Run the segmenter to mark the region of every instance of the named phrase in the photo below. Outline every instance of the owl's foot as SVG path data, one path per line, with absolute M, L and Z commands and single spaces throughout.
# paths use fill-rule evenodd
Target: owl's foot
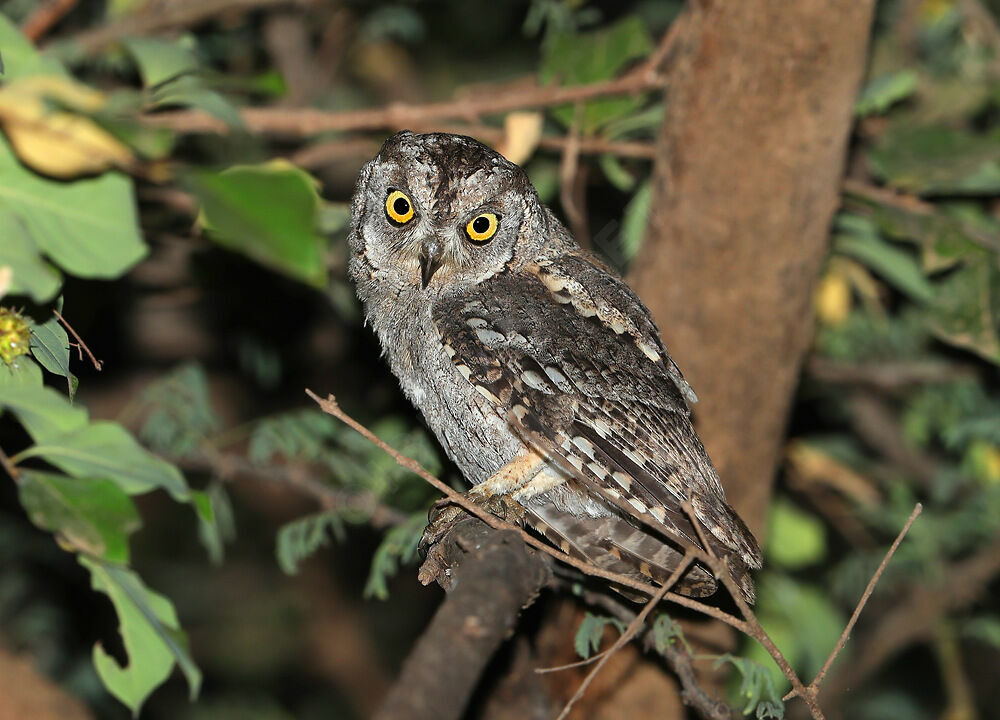
M 463 519 L 471 516 L 467 511 L 448 498 L 442 498 L 433 505 L 428 514 L 429 522 L 418 545 L 421 556 L 425 556 L 429 548 L 444 538 Z M 520 504 L 508 495 L 491 493 L 482 490 L 480 486 L 476 486 L 463 495 L 493 515 L 509 523 L 520 525 L 524 522 L 525 510 Z

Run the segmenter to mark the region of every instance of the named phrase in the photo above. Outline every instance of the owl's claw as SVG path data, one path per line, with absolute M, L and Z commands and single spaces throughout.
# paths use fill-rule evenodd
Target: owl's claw
M 462 520 L 471 516 L 467 511 L 448 498 L 442 498 L 433 504 L 428 513 L 428 524 L 418 545 L 418 550 L 422 558 L 426 556 L 429 549 L 445 537 Z M 519 525 L 523 525 L 525 514 L 524 508 L 508 495 L 485 493 L 477 485 L 463 495 L 493 515 L 507 522 Z

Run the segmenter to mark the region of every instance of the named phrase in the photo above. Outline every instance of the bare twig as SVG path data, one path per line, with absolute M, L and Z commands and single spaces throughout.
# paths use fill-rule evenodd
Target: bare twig
M 15 482 L 15 483 L 20 482 L 20 471 L 1 447 L 0 450 L 0 467 L 3 467 L 4 469 Z
M 813 356 L 808 360 L 806 368 L 809 375 L 821 381 L 839 384 L 856 384 L 868 386 L 886 392 L 893 392 L 913 385 L 946 382 L 965 377 L 975 377 L 977 370 L 974 365 L 935 361 L 890 362 L 870 363 L 846 363 L 834 361 L 818 356 Z
M 917 503 L 903 527 L 881 561 L 865 589 L 841 635 L 818 673 L 806 689 L 815 697 L 832 664 L 844 647 L 855 625 L 874 590 L 885 569 L 914 522 L 922 511 L 922 505 Z M 785 696 L 786 701 L 798 693 L 794 690 Z
M 78 0 L 51 0 L 37 8 L 34 12 L 25 19 L 21 26 L 21 31 L 31 41 L 36 42 L 41 38 L 71 10 L 76 6 Z
M 80 354 L 81 362 L 83 358 L 83 352 L 85 352 L 97 371 L 102 371 L 103 362 L 97 359 L 83 340 L 71 325 L 69 324 L 58 310 L 53 309 L 53 312 L 56 317 L 65 327 L 77 342 L 75 346 Z
M 540 86 L 509 92 L 423 104 L 396 103 L 383 107 L 352 111 L 326 111 L 310 108 L 248 108 L 240 111 L 245 125 L 251 132 L 287 137 L 301 137 L 325 132 L 406 128 L 434 123 L 449 119 L 468 120 L 513 111 L 573 104 L 607 96 L 637 94 L 664 87 L 664 81 L 660 67 L 679 35 L 672 25 L 657 48 L 643 64 L 621 76 L 610 80 L 574 86 Z M 146 116 L 145 122 L 180 132 L 225 133 L 231 128 L 223 122 L 201 111 L 177 111 Z

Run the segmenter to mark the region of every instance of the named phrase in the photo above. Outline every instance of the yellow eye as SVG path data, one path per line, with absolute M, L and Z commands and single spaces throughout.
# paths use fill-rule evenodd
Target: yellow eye
M 497 231 L 499 223 L 499 217 L 495 213 L 487 212 L 479 215 L 466 224 L 465 228 L 468 238 L 473 242 L 482 244 L 490 240 Z
M 391 222 L 400 225 L 406 224 L 413 219 L 415 213 L 412 203 L 406 194 L 398 190 L 394 190 L 389 193 L 385 203 L 385 208 L 387 216 Z

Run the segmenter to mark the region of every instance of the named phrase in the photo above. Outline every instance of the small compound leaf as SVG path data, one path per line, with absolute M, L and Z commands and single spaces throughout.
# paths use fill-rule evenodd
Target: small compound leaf
M 110 562 L 127 565 L 129 559 L 128 536 L 141 527 L 141 521 L 132 500 L 114 483 L 104 478 L 72 478 L 62 475 L 22 468 L 18 488 L 20 500 L 35 526 L 57 534 L 63 542 L 77 551 L 103 558 Z
M 624 632 L 624 625 L 616 618 L 594 615 L 588 612 L 581 623 L 574 638 L 574 649 L 581 658 L 586 659 L 599 649 L 604 634 L 605 628 L 609 625 L 616 627 L 620 632 Z
M 373 556 L 370 573 L 363 592 L 364 597 L 374 597 L 380 600 L 386 600 L 389 596 L 387 580 L 397 572 L 399 565 L 411 562 L 416 555 L 417 547 L 427 523 L 426 512 L 419 512 L 412 515 L 404 522 L 388 531 Z
M 290 575 L 297 574 L 301 562 L 313 554 L 321 547 L 327 547 L 330 533 L 340 542 L 344 538 L 344 522 L 339 512 L 332 510 L 309 515 L 285 524 L 278 532 L 276 543 L 276 557 L 283 572 Z
M 48 436 L 21 453 L 21 457 L 42 457 L 65 472 L 76 477 L 108 477 L 128 494 L 140 494 L 159 488 L 165 489 L 178 501 L 189 500 L 189 491 L 183 476 L 177 468 L 143 449 L 119 423 L 98 420 L 60 435 Z
M 167 679 L 175 663 L 179 666 L 187 680 L 192 700 L 197 696 L 201 682 L 201 673 L 189 655 L 186 636 L 180 628 L 174 607 L 168 599 L 148 589 L 136 573 L 127 568 L 86 556 L 79 556 L 79 562 L 91 572 L 92 589 L 105 593 L 111 600 L 119 617 L 120 629 L 128 661 L 123 667 L 98 644 L 93 649 L 93 660 L 99 676 L 110 692 L 137 715 L 147 697 Z

